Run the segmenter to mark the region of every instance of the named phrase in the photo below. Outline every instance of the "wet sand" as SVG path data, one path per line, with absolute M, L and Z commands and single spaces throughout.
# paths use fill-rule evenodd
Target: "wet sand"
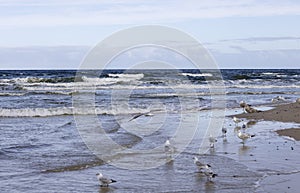
M 300 128 L 291 128 L 289 129 L 277 130 L 276 133 L 277 131 L 278 135 L 283 136 L 287 136 L 293 138 L 298 141 L 300 140 Z
M 263 171 L 265 177 L 260 181 L 260 185 L 256 191 L 259 192 L 296 192 L 300 187 L 298 183 L 300 174 L 298 161 L 299 157 L 299 150 L 298 152 L 299 145 L 298 141 L 300 140 L 300 129 L 298 125 L 300 122 L 300 102 L 295 102 L 297 103 L 284 104 L 276 106 L 273 109 L 255 113 L 245 113 L 228 116 L 231 117 L 235 116 L 238 118 L 247 119 L 247 121 L 256 121 L 256 125 L 247 126 L 247 130 L 257 134 L 256 138 L 262 138 L 262 141 L 257 140 L 255 144 L 257 148 L 251 153 L 257 162 L 256 161 L 257 166 L 248 163 L 246 164 L 249 168 L 262 167 L 256 171 Z M 289 140 L 281 136 L 286 136 L 295 139 L 295 141 Z M 270 133 L 265 133 L 266 129 L 270 131 Z M 253 107 L 258 109 L 257 107 Z
M 272 121 L 285 122 L 291 122 L 300 123 L 300 103 L 289 103 L 291 104 L 286 104 L 277 106 L 273 109 L 261 112 L 253 113 L 249 114 L 243 113 L 244 114 L 234 115 L 238 118 L 242 118 L 258 120 Z
M 283 122 L 291 122 L 300 123 L 300 103 L 296 102 L 294 103 L 286 104 L 277 106 L 273 109 L 265 111 L 254 113 L 246 113 L 235 115 L 238 118 L 245 118 L 251 120 L 251 119 L 256 120 L 274 121 Z M 300 129 L 294 128 L 290 128 L 292 129 L 284 129 L 276 131 L 280 136 L 286 136 L 291 137 L 298 141 L 300 140 Z

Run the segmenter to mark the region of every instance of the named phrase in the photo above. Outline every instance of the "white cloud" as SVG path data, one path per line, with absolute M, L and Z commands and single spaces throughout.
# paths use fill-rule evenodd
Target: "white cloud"
M 258 16 L 291 15 L 300 15 L 300 4 L 295 1 L 265 0 L 245 0 L 241 1 L 227 0 L 189 0 L 185 1 L 177 0 L 153 1 L 137 0 L 117 0 L 111 1 L 81 0 L 74 1 L 68 0 L 58 0 L 46 1 L 30 0 L 26 1 L 16 0 L 0 0 L 0 10 L 5 9 L 5 14 L 0 14 L 0 27 L 47 26 L 60 26 L 77 25 L 81 26 L 90 25 L 107 25 L 130 24 L 168 23 L 206 18 L 240 17 L 247 16 L 253 17 Z

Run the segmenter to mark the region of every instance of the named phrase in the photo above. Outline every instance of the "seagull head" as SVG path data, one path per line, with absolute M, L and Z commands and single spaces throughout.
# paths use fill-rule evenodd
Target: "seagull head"
M 170 144 L 170 142 L 168 138 L 165 143 L 166 146 L 169 146 Z
M 96 176 L 98 177 L 102 177 L 103 176 L 102 173 L 97 173 Z

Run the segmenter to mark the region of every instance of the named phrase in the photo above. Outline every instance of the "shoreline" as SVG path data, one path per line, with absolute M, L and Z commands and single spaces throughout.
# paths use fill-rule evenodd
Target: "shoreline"
M 293 103 L 279 105 L 274 108 L 273 109 L 260 112 L 250 113 L 246 113 L 235 115 L 234 116 L 238 118 L 242 118 L 260 120 L 272 121 L 285 122 L 291 122 L 300 123 L 300 103 L 295 102 Z
M 280 136 L 285 136 L 295 139 L 296 141 L 300 141 L 300 128 L 290 128 L 286 129 L 283 129 L 274 131 Z
M 245 113 L 234 115 L 229 116 L 229 117 L 233 117 L 234 116 L 238 118 L 245 118 L 249 120 L 259 120 L 270 121 L 285 122 L 289 122 L 300 123 L 300 103 L 298 102 L 294 102 L 292 103 L 275 106 L 273 109 L 260 112 L 250 113 Z M 300 140 L 300 128 L 288 128 L 284 129 L 275 131 L 278 135 L 283 136 L 287 136 L 292 138 L 298 141 Z

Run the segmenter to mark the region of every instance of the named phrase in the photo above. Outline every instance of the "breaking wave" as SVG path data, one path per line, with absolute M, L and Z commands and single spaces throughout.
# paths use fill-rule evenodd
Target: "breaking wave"
M 99 115 L 103 114 L 104 116 L 105 114 L 112 115 L 135 114 L 140 113 L 146 113 L 150 111 L 146 109 L 130 108 L 132 109 L 112 109 L 96 108 L 81 108 L 81 109 L 70 107 L 58 107 L 56 108 L 34 108 L 12 109 L 8 109 L 4 108 L 0 109 L 0 117 L 44 117 L 53 116 L 74 115 L 91 115 L 95 114 Z

